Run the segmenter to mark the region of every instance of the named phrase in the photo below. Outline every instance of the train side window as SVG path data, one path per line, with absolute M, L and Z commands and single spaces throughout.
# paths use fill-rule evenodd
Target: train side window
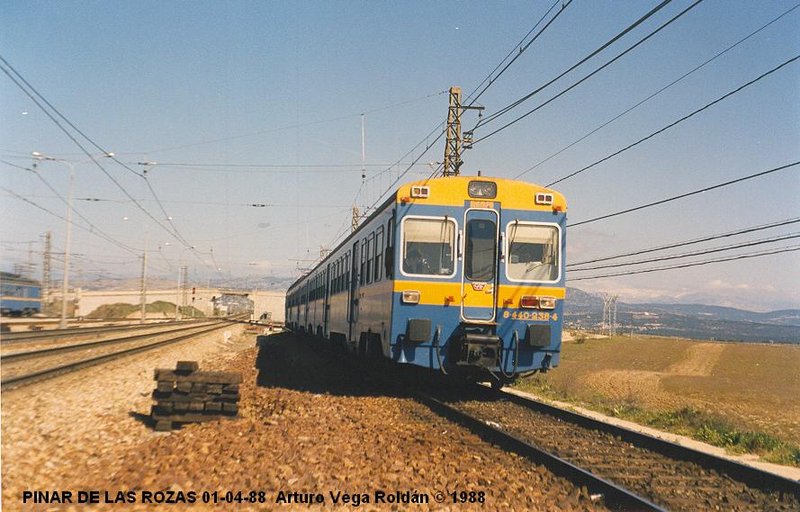
M 362 240 L 361 247 L 361 255 L 359 271 L 359 284 L 364 286 L 365 282 L 365 275 L 366 253 L 366 247 L 367 243 L 366 240 Z
M 374 279 L 376 282 L 380 280 L 382 275 L 382 269 L 384 237 L 384 229 L 381 225 L 376 232 L 375 245 L 374 277 Z
M 351 282 L 350 281 L 351 265 L 350 254 L 349 250 L 345 255 L 345 268 L 344 283 L 345 287 L 349 290 Z
M 373 268 L 372 268 L 374 257 L 375 236 L 373 232 L 367 237 L 366 255 L 365 278 L 367 285 L 373 281 Z
M 406 217 L 402 224 L 402 269 L 405 274 L 416 275 L 451 276 L 455 274 L 455 264 L 454 257 L 455 251 L 456 225 L 454 219 L 442 218 L 428 218 Z
M 385 274 L 387 279 L 391 279 L 393 276 L 393 263 L 394 265 L 393 256 L 394 256 L 393 249 L 393 240 L 392 236 L 394 219 L 390 219 L 387 223 L 387 228 L 385 256 Z

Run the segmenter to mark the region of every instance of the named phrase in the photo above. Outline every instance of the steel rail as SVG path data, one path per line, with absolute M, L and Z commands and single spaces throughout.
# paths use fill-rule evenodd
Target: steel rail
M 673 459 L 695 463 L 707 469 L 715 470 L 743 483 L 747 486 L 765 491 L 773 491 L 792 494 L 800 498 L 800 482 L 771 473 L 725 458 L 692 449 L 688 447 L 620 426 L 608 423 L 536 400 L 505 391 L 499 394 L 510 402 L 582 427 L 596 430 L 616 436 L 636 446 L 647 449 Z M 489 394 L 489 389 L 483 391 Z
M 105 332 L 122 331 L 131 331 L 152 328 L 162 325 L 174 325 L 178 323 L 187 323 L 190 321 L 176 321 L 173 321 L 145 324 L 89 327 L 61 329 L 55 329 L 35 331 L 13 332 L 4 333 L 0 335 L 3 344 L 12 343 L 34 339 L 38 339 L 58 337 L 71 337 L 86 334 L 92 334 Z M 196 322 L 199 320 L 193 320 L 190 322 Z
M 218 329 L 229 323 L 225 321 L 220 321 L 211 327 L 200 331 L 182 335 L 177 337 L 142 346 L 124 350 L 50 368 L 27 374 L 10 377 L 1 381 L 0 384 L 3 390 L 11 389 L 19 387 L 91 366 L 154 349 L 174 343 L 196 336 L 208 333 Z
M 202 328 L 205 324 L 183 326 L 175 328 L 173 324 L 171 329 L 165 329 L 160 331 L 122 337 L 82 343 L 63 345 L 27 351 L 7 353 L 9 354 L 0 355 L 0 362 L 7 363 L 14 361 L 39 357 L 84 349 L 94 348 L 101 346 L 109 346 L 117 344 L 131 342 L 150 337 L 190 330 Z
M 613 510 L 634 511 L 666 511 L 664 509 L 646 499 L 589 472 L 569 462 L 499 429 L 493 427 L 481 420 L 459 410 L 437 399 L 422 393 L 416 393 L 415 398 L 439 414 L 470 429 L 483 439 L 526 457 L 535 462 L 544 465 L 555 474 L 564 477 L 579 486 L 585 486 L 591 494 L 600 494 L 603 498 L 603 504 Z

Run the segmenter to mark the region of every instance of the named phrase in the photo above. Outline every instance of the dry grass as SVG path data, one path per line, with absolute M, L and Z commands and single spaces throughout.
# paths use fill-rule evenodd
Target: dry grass
M 521 382 L 520 387 L 553 397 L 587 405 L 609 413 L 662 427 L 736 449 L 766 453 L 769 460 L 800 464 L 800 375 L 800 345 L 784 345 L 701 342 L 681 339 L 639 336 L 604 339 L 587 339 L 584 343 L 568 342 L 563 343 L 560 367 L 545 375 L 534 376 Z M 753 438 L 760 440 L 754 447 Z

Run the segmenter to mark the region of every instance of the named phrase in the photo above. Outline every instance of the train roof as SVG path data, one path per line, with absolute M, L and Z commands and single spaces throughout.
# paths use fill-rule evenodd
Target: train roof
M 519 209 L 530 209 L 548 211 L 556 210 L 565 212 L 567 208 L 566 200 L 562 194 L 537 184 L 512 179 L 483 176 L 452 176 L 417 181 L 408 183 L 400 187 L 396 194 L 396 202 L 428 202 L 438 205 L 464 206 L 464 197 L 469 197 L 468 190 L 470 182 L 492 182 L 497 184 L 497 190 L 496 197 L 486 199 L 495 202 L 502 202 L 502 208 Z M 429 188 L 427 199 L 414 199 L 411 193 L 412 187 L 423 187 Z M 552 204 L 536 204 L 536 194 L 552 194 Z
M 468 196 L 468 187 L 470 182 L 475 181 L 497 182 L 498 188 L 497 192 L 502 201 L 504 208 L 521 209 L 535 209 L 549 211 L 555 210 L 565 212 L 567 208 L 566 201 L 562 194 L 553 190 L 537 184 L 512 179 L 483 176 L 449 176 L 445 177 L 430 178 L 404 184 L 397 189 L 360 224 L 359 228 L 367 224 L 377 215 L 389 206 L 398 203 L 405 203 L 417 200 L 411 198 L 411 188 L 417 186 L 425 186 L 429 188 L 429 201 L 443 205 L 463 206 L 464 198 Z M 340 248 L 358 233 L 358 229 L 351 233 L 310 270 L 299 277 L 287 288 L 288 293 L 299 283 L 320 266 Z M 552 205 L 536 205 L 535 199 L 537 193 L 553 194 Z
M 29 285 L 40 286 L 39 282 L 19 275 L 7 272 L 0 272 L 0 282 L 7 283 L 22 284 Z

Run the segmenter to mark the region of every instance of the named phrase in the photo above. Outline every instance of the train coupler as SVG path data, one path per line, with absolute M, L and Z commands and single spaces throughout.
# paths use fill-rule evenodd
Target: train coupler
M 499 362 L 499 357 L 502 347 L 502 341 L 499 336 L 492 334 L 470 333 L 464 333 L 457 343 L 458 348 L 457 353 L 456 364 L 462 366 L 476 366 L 488 368 L 497 366 Z

